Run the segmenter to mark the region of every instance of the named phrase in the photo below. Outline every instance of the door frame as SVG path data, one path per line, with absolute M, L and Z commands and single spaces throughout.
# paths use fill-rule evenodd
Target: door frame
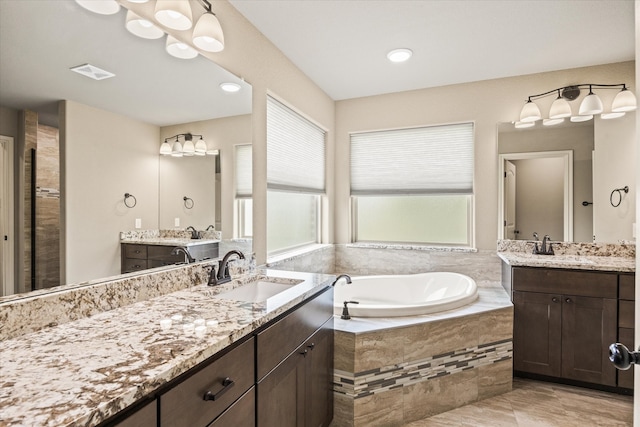
M 564 165 L 563 191 L 564 195 L 563 208 L 563 241 L 568 242 L 573 242 L 573 150 L 559 150 L 558 151 L 528 152 L 499 154 L 498 187 L 498 239 L 504 239 L 504 186 L 505 160 L 521 160 L 547 158 L 562 158 Z
M 1 291 L 3 296 L 11 295 L 15 293 L 14 273 L 15 247 L 14 199 L 14 138 L 8 136 L 0 135 L 0 169 L 3 174 L 2 185 L 0 189 L 0 198 L 6 201 L 0 208 L 0 224 L 2 231 L 2 236 L 0 236 L 2 247 L 0 263 L 3 265 L 0 271 L 2 274 L 2 287 Z M 4 235 L 8 235 L 8 241 L 3 240 Z

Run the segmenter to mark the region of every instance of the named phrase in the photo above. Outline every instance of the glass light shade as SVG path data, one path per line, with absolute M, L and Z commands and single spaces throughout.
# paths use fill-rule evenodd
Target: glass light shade
M 514 127 L 519 129 L 533 127 L 535 124 L 535 122 L 524 122 L 518 121 L 514 123 Z
M 633 111 L 637 109 L 637 103 L 636 98 L 632 91 L 625 88 L 617 94 L 613 101 L 612 106 L 612 112 L 622 112 Z
M 193 141 L 190 139 L 186 139 L 183 145 L 182 149 L 183 155 L 188 156 L 193 156 L 195 153 L 195 147 Z
M 395 49 L 391 51 L 387 54 L 387 57 L 390 61 L 395 63 L 404 62 L 411 58 L 413 53 L 412 50 L 405 48 L 401 48 L 399 49 Z
M 564 122 L 564 118 L 556 118 L 554 119 L 551 118 L 547 119 L 543 119 L 543 125 L 546 126 L 553 126 L 561 123 Z
M 172 36 L 168 34 L 166 44 L 166 49 L 169 54 L 177 58 L 184 59 L 190 59 L 194 58 L 199 54 L 196 50 L 184 43 L 176 39 Z
M 127 0 L 131 3 L 146 3 L 150 0 Z
M 572 115 L 571 107 L 567 100 L 559 96 L 552 104 L 550 108 L 549 115 L 549 119 L 559 119 L 569 117 Z
M 606 120 L 609 119 L 613 119 L 621 117 L 625 115 L 627 113 L 623 112 L 610 112 L 608 113 L 602 113 L 600 116 L 601 118 Z
M 534 122 L 541 119 L 541 113 L 539 107 L 533 102 L 530 99 L 523 107 L 520 114 L 520 122 Z
M 126 23 L 125 25 L 128 31 L 137 36 L 142 38 L 149 39 L 156 39 L 161 38 L 164 34 L 163 30 L 162 30 L 149 21 L 139 16 L 132 11 L 128 11 L 126 17 Z
M 603 109 L 603 104 L 599 97 L 595 94 L 591 92 L 585 97 L 580 105 L 579 112 L 579 116 L 585 116 L 602 113 Z
M 207 146 L 205 141 L 201 138 L 196 142 L 195 147 L 195 154 L 198 155 L 205 155 L 207 150 Z
M 192 26 L 192 13 L 189 1 L 181 0 L 157 0 L 154 16 L 161 24 L 169 28 L 177 30 L 189 30 Z
M 176 140 L 173 144 L 172 146 L 172 150 L 171 155 L 174 157 L 182 157 L 183 155 L 182 146 L 180 142 Z
M 90 11 L 96 13 L 104 15 L 110 15 L 118 13 L 120 9 L 120 4 L 115 0 L 75 0 L 77 4 Z
M 593 119 L 593 115 L 579 115 L 577 116 L 572 116 L 570 119 L 571 122 L 581 122 L 588 121 L 592 119 Z
M 160 150 L 160 154 L 163 155 L 168 155 L 172 154 L 172 148 L 170 144 L 166 141 L 164 141 L 161 145 Z
M 192 37 L 193 42 L 198 48 L 208 52 L 221 52 L 224 48 L 224 37 L 220 23 L 216 16 L 210 12 L 206 12 L 200 17 L 195 26 Z

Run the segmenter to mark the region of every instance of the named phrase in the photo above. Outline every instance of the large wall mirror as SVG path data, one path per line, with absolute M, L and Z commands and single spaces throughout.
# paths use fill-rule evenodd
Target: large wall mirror
M 223 232 L 223 239 L 233 238 L 235 146 L 251 143 L 251 85 L 201 56 L 188 60 L 171 57 L 165 50 L 165 39 L 147 40 L 134 36 L 125 29 L 126 8 L 111 16 L 92 14 L 72 0 L 43 1 L 4 1 L 0 3 L 0 39 L 2 43 L 0 58 L 0 134 L 14 138 L 15 190 L 13 212 L 16 226 L 14 292 L 23 292 L 66 284 L 91 283 L 118 275 L 120 270 L 120 232 L 141 229 L 204 227 L 211 224 Z M 199 159 L 179 158 L 180 162 L 162 163 L 158 148 L 165 137 L 186 132 L 201 134 L 219 153 Z M 114 73 L 115 77 L 97 81 L 70 71 L 71 67 L 88 63 Z M 188 215 L 173 211 L 184 205 L 184 195 L 207 208 L 207 214 L 192 224 Z M 229 94 L 221 90 L 220 83 L 239 84 L 239 92 Z M 134 194 L 137 202 L 132 209 L 124 204 L 124 193 Z M 200 160 L 197 176 L 187 176 L 196 169 L 188 162 Z M 3 283 L 3 295 L 10 294 L 11 284 Z M 25 125 L 37 127 L 37 132 L 24 131 Z M 58 168 L 54 173 L 44 172 L 47 167 Z M 180 200 L 173 202 L 174 193 L 181 194 Z M 182 221 L 177 227 L 175 218 L 182 215 Z
M 534 231 L 541 238 L 547 234 L 555 241 L 612 243 L 634 240 L 635 204 L 634 190 L 623 194 L 619 201 L 615 189 L 635 186 L 635 153 L 634 136 L 635 118 L 631 113 L 621 118 L 605 120 L 598 117 L 589 121 L 577 123 L 567 122 L 563 124 L 548 127 L 538 123 L 533 127 L 522 129 L 515 128 L 513 123 L 498 123 L 498 170 L 499 176 L 498 239 L 532 240 Z M 616 207 L 610 202 L 612 191 L 615 198 L 614 203 L 621 202 Z

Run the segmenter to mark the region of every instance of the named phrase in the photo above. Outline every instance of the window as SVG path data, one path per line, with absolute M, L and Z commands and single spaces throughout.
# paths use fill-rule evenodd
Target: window
M 473 123 L 459 124 L 351 134 L 351 179 L 353 242 L 388 242 L 458 246 L 472 246 L 473 166 Z
M 252 147 L 249 143 L 244 145 L 237 145 L 235 148 L 235 195 L 236 202 L 235 215 L 235 221 L 236 237 L 241 238 L 251 238 L 253 234 L 252 229 L 253 212 L 252 205 Z
M 320 128 L 272 97 L 268 97 L 267 102 L 267 252 L 272 255 L 319 242 L 321 220 L 320 215 L 321 196 L 325 193 L 325 132 Z

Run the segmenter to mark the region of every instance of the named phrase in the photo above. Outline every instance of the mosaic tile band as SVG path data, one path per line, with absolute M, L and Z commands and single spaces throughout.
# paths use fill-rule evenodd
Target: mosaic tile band
M 395 388 L 402 387 L 440 377 L 511 359 L 513 352 L 512 340 L 508 339 L 454 351 L 418 360 L 353 374 L 335 369 L 333 387 L 334 391 L 357 399 L 377 393 L 381 393 Z

